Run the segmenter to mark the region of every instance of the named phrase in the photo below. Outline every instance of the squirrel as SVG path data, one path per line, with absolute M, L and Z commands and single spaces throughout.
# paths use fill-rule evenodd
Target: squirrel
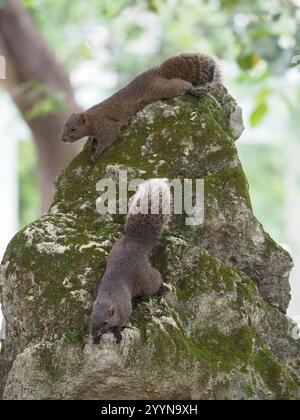
M 151 296 L 164 288 L 160 272 L 152 266 L 149 259 L 152 251 L 169 221 L 170 216 L 171 196 L 170 187 L 165 179 L 151 179 L 139 185 L 138 189 L 133 197 L 125 223 L 125 232 L 113 247 L 107 259 L 107 266 L 100 285 L 96 299 L 93 305 L 90 323 L 90 331 L 95 344 L 99 343 L 102 335 L 110 331 L 114 334 L 117 343 L 121 343 L 122 337 L 121 332 L 132 314 L 132 302 L 134 298 Z
M 139 75 L 125 87 L 120 90 L 109 98 L 83 112 L 71 115 L 65 124 L 61 140 L 66 143 L 72 143 L 87 136 L 93 137 L 91 161 L 95 162 L 112 143 L 117 139 L 121 129 L 136 113 L 147 105 L 156 101 L 168 99 L 188 93 L 195 96 L 201 97 L 205 95 L 208 84 L 220 82 L 221 77 L 219 69 L 215 60 L 208 56 L 200 54 L 182 54 L 165 60 L 160 66 L 151 69 Z

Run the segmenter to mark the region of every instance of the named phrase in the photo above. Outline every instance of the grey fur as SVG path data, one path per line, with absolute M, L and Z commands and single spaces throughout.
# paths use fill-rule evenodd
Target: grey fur
M 126 220 L 125 227 L 125 234 L 116 242 L 109 255 L 107 261 L 107 267 L 101 282 L 96 300 L 94 303 L 91 318 L 90 329 L 95 343 L 99 342 L 102 335 L 109 331 L 113 332 L 118 342 L 121 342 L 121 330 L 129 319 L 132 312 L 132 300 L 133 298 L 150 296 L 158 292 L 162 285 L 162 280 L 160 272 L 151 265 L 150 258 L 152 250 L 159 239 L 161 234 L 168 222 L 168 217 L 161 213 L 161 206 L 160 209 L 160 214 L 132 214 L 134 204 L 131 208 Z M 136 203 L 144 196 L 151 184 L 151 181 L 147 181 L 139 187 L 139 189 L 135 196 L 137 198 Z M 170 189 L 166 185 L 164 180 L 160 180 L 154 183 L 156 189 L 161 181 L 162 189 L 162 194 L 169 194 L 169 202 L 171 202 L 170 193 Z

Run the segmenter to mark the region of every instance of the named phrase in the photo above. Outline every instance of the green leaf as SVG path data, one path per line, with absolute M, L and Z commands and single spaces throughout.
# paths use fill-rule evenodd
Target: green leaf
M 222 9 L 227 9 L 231 10 L 232 9 L 236 9 L 238 5 L 241 2 L 238 0 L 221 0 L 221 5 Z
M 268 107 L 266 102 L 261 102 L 252 113 L 250 117 L 250 123 L 252 127 L 255 127 L 260 124 L 267 114 L 268 112 Z
M 20 188 L 19 192 L 20 224 L 20 229 L 24 227 L 39 217 L 40 208 L 39 193 L 36 173 L 37 171 L 37 156 L 34 143 L 30 138 L 30 141 L 19 142 L 18 172 L 19 184 Z
M 240 55 L 237 60 L 238 63 L 241 69 L 246 70 L 250 70 L 254 68 L 257 64 L 259 62 L 260 58 L 257 54 L 253 53 L 252 54 L 244 55 Z
M 89 60 L 93 58 L 93 56 L 92 51 L 90 47 L 83 43 L 81 43 L 78 47 L 78 54 L 79 54 L 81 59 L 84 60 Z
M 41 100 L 35 105 L 26 113 L 26 117 L 30 120 L 36 118 L 45 116 L 49 114 L 62 112 L 65 108 L 65 104 L 63 100 L 57 97 L 52 97 L 50 98 L 46 98 Z
M 257 104 L 266 103 L 269 96 L 270 96 L 271 92 L 272 91 L 268 88 L 263 88 L 258 94 L 256 98 L 256 102 Z
M 148 10 L 155 13 L 158 13 L 159 9 L 157 4 L 155 0 L 147 0 L 147 2 Z

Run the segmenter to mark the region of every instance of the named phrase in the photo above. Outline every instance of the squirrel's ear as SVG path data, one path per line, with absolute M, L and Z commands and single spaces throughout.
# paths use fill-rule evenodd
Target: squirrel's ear
M 80 117 L 79 115 L 80 121 L 83 125 L 84 124 L 87 122 L 87 117 L 85 113 L 80 113 Z
M 109 316 L 113 316 L 115 311 L 114 306 L 115 305 L 111 305 L 108 311 Z

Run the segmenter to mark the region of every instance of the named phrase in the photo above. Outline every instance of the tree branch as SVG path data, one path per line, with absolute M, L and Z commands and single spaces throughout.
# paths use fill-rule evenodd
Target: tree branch
M 17 0 L 7 0 L 4 7 L 0 11 L 0 52 L 6 58 L 7 78 L 2 82 L 8 92 L 32 131 L 37 146 L 38 158 L 38 177 L 42 200 L 42 211 L 46 211 L 53 197 L 54 181 L 59 172 L 68 164 L 78 150 L 79 145 L 67 146 L 60 142 L 62 127 L 70 112 L 78 112 L 80 108 L 75 101 L 74 94 L 68 75 L 64 68 L 56 59 L 35 27 L 30 17 Z M 58 106 L 57 110 L 47 114 L 30 116 L 30 112 L 46 98 L 50 91 L 53 96 L 60 98 L 62 107 Z

